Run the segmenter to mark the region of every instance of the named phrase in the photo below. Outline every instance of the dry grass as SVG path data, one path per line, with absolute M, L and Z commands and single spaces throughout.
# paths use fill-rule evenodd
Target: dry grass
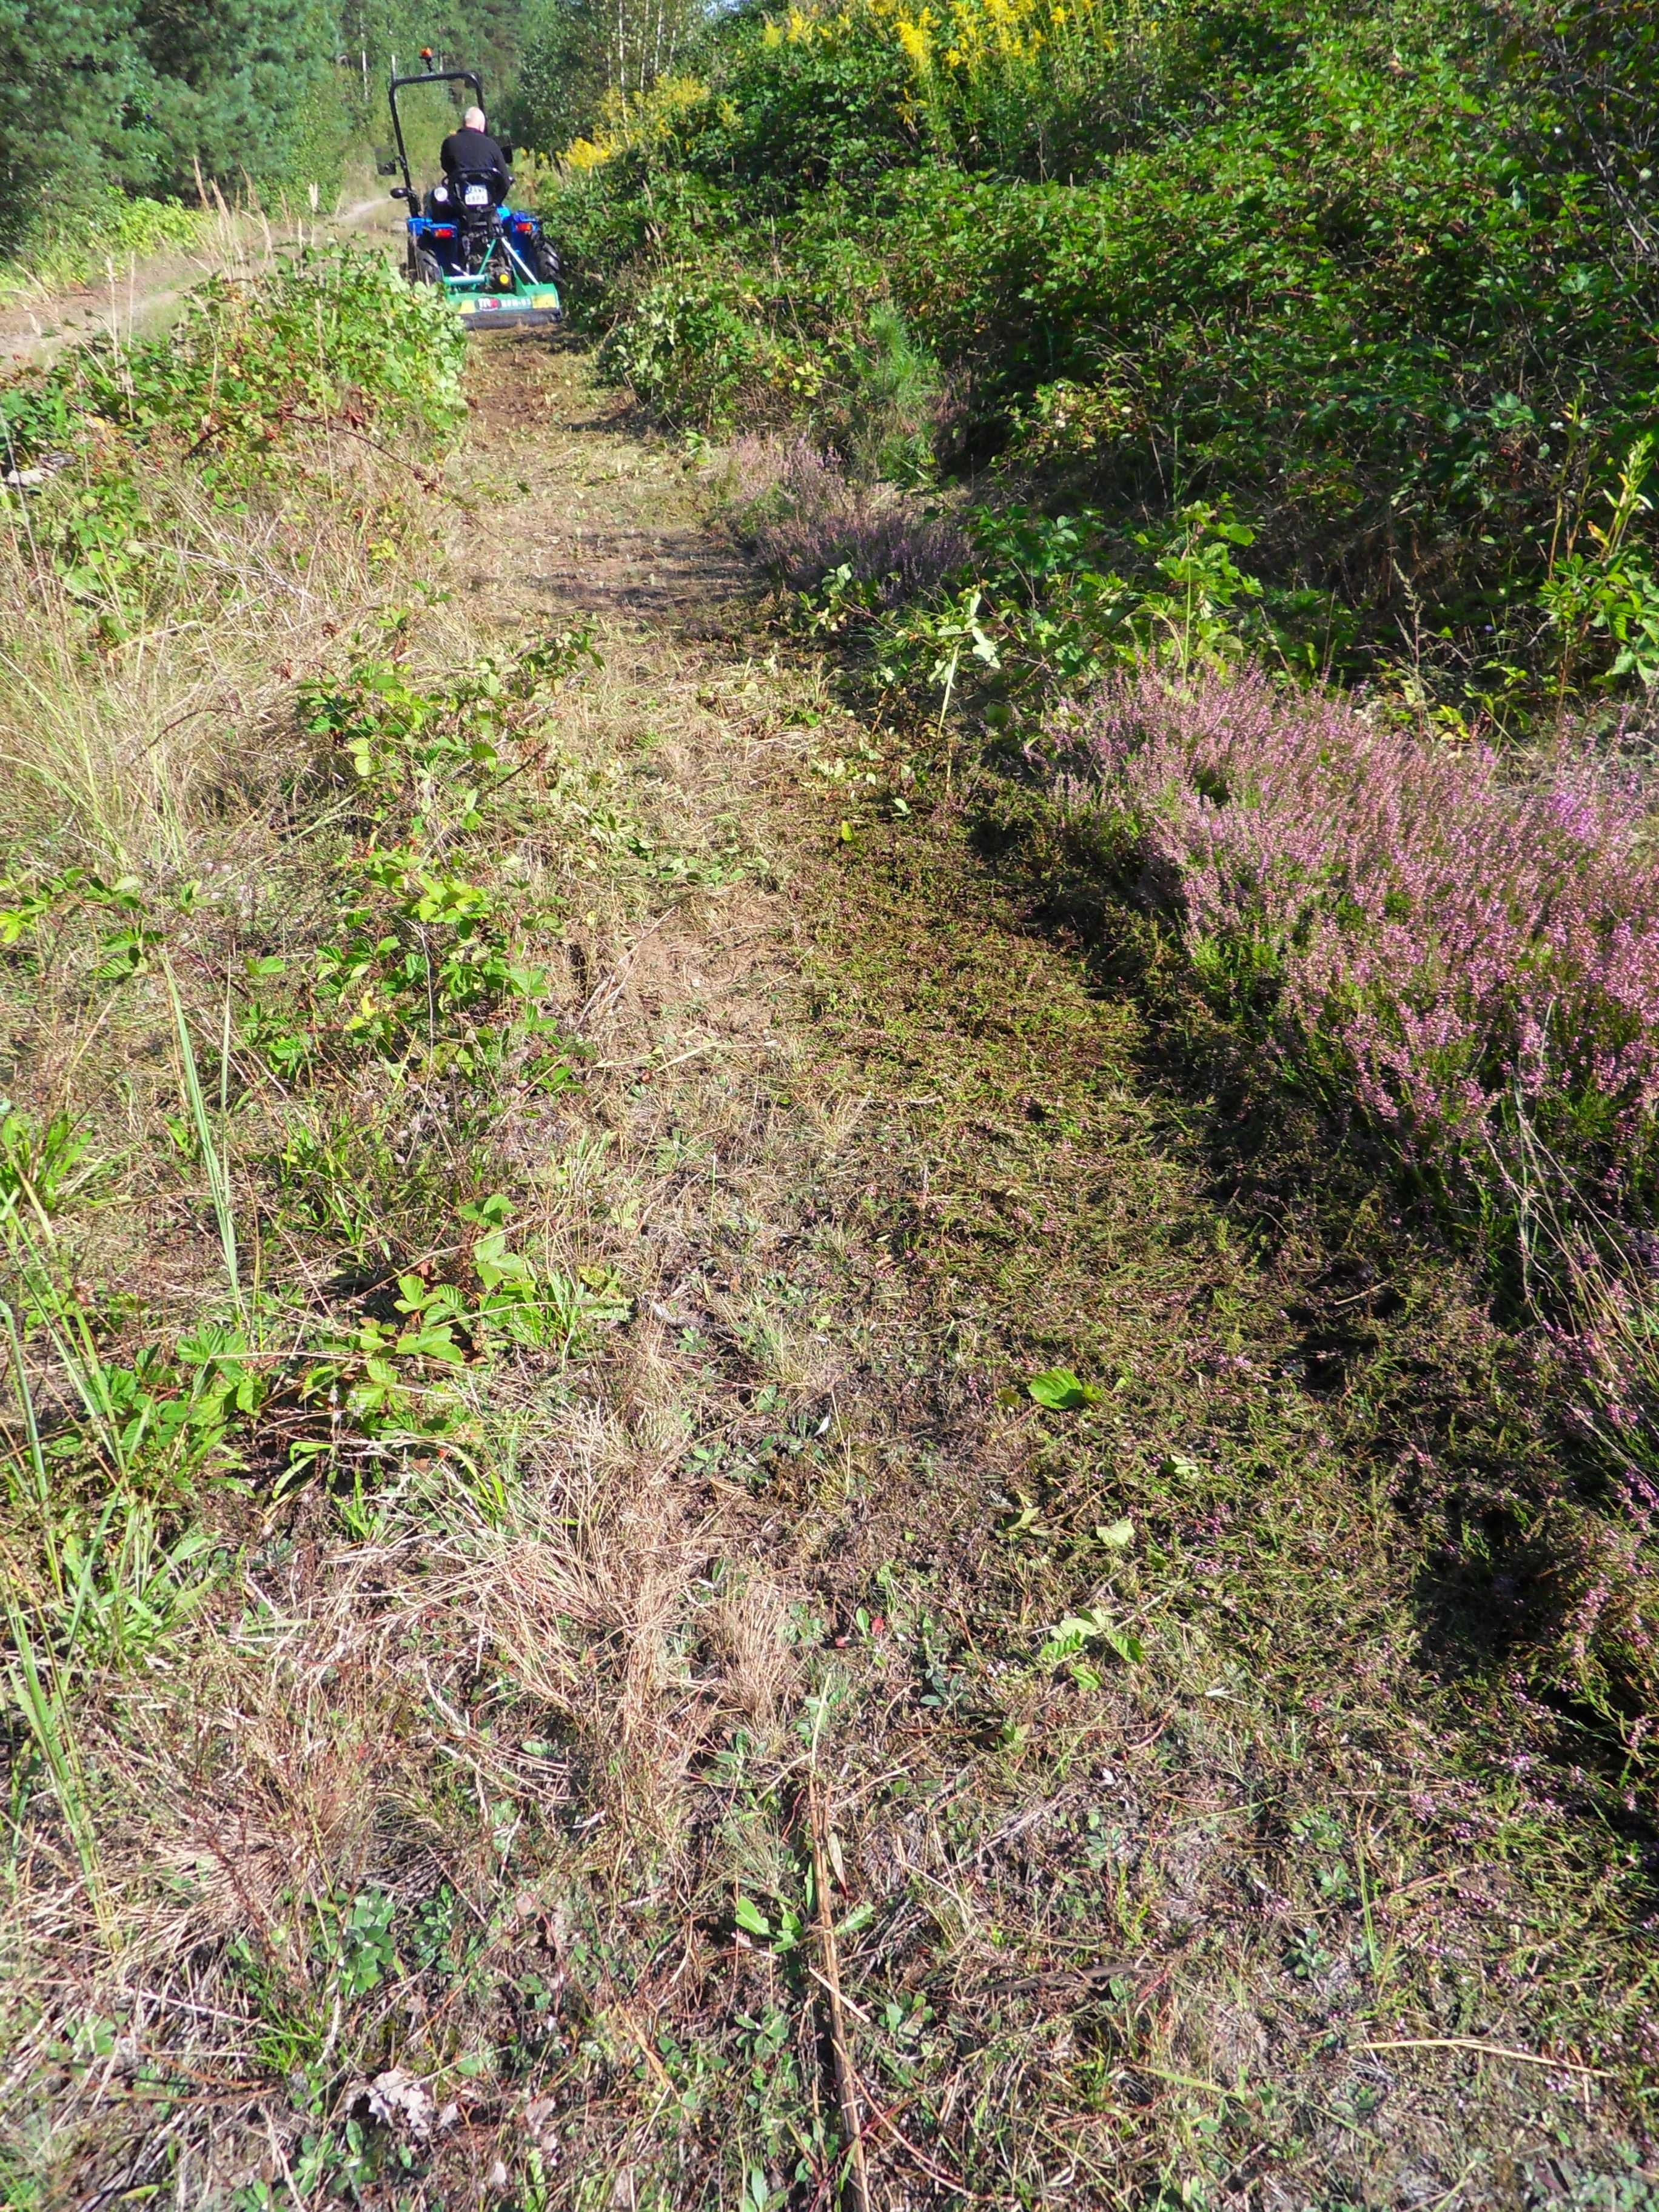
M 401 474 L 369 449 L 346 441 L 295 455 L 289 495 L 278 489 L 239 513 L 172 471 L 153 488 L 155 539 L 148 618 L 119 642 L 98 644 L 88 623 L 108 603 L 76 594 L 41 562 L 27 533 L 27 510 L 12 510 L 0 540 L 0 596 L 11 644 L 0 658 L 0 756 L 9 772 L 0 801 L 0 830 L 12 851 L 172 882 L 211 863 L 256 881 L 259 860 L 246 849 L 250 835 L 283 833 L 283 798 L 301 765 L 294 719 L 295 683 L 322 665 L 345 622 L 385 601 L 387 563 L 394 553 L 420 557 Z M 319 479 L 337 495 L 316 501 Z

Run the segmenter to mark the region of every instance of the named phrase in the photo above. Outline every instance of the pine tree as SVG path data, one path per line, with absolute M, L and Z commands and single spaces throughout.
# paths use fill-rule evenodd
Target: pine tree
M 167 183 L 187 187 L 197 166 L 207 175 L 234 184 L 243 174 L 260 190 L 305 183 L 295 173 L 295 156 L 311 131 L 317 104 L 333 100 L 337 27 L 332 14 L 316 0 L 137 0 L 135 32 L 155 85 L 155 110 L 166 147 Z
M 132 24 L 130 0 L 0 0 L 0 247 L 14 245 L 57 196 L 108 179 L 138 185 L 153 178 L 161 149 L 159 134 L 147 114 L 149 76 Z

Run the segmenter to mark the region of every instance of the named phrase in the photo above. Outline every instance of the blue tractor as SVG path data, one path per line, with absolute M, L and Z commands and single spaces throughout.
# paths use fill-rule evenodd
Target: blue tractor
M 429 66 L 421 74 L 392 77 L 389 99 L 402 182 L 391 195 L 407 205 L 407 273 L 411 283 L 438 284 L 471 329 L 556 323 L 562 319 L 557 257 L 535 215 L 511 209 L 489 177 L 464 173 L 442 179 L 422 197 L 413 184 L 398 106 L 399 91 L 419 85 L 470 86 L 477 106 L 483 106 L 482 80 L 475 70 L 434 70 L 430 49 L 422 49 L 421 59 Z M 501 148 L 510 161 L 513 148 Z

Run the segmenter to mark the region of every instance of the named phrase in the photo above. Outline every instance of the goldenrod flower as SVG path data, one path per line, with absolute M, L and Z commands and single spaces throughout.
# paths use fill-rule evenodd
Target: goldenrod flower
M 897 37 L 907 57 L 916 70 L 925 70 L 930 63 L 930 45 L 924 11 L 923 20 L 919 22 L 901 18 L 896 27 Z

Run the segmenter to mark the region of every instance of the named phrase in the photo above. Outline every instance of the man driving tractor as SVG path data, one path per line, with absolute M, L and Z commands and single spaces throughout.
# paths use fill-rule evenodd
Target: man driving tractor
M 493 204 L 499 205 L 505 199 L 512 179 L 500 144 L 487 132 L 484 111 L 476 105 L 465 110 L 460 128 L 446 137 L 440 149 L 440 161 L 444 175 L 451 183 L 462 175 L 485 178 L 489 181 Z

